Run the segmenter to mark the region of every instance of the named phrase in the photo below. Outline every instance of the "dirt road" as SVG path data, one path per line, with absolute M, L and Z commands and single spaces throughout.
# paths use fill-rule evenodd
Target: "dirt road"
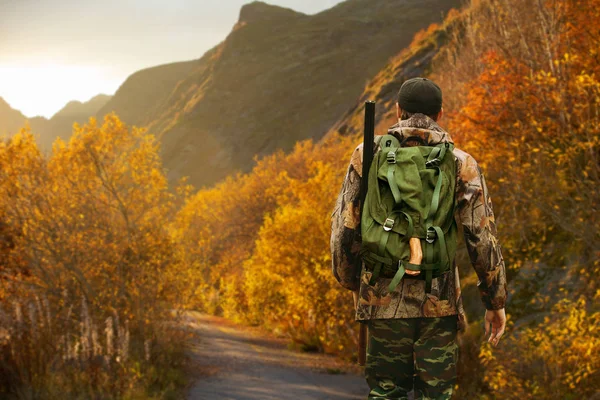
M 347 372 L 342 364 L 333 358 L 321 355 L 301 353 L 288 350 L 285 341 L 266 337 L 250 330 L 236 326 L 224 320 L 197 313 L 190 313 L 188 317 L 189 326 L 198 332 L 200 339 L 192 348 L 193 356 L 199 365 L 199 377 L 187 394 L 188 400 L 332 400 L 344 400 L 365 399 L 368 391 L 364 378 L 357 371 Z

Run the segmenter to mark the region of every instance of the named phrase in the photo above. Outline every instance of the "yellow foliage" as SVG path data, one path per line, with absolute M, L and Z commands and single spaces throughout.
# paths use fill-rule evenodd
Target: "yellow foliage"
M 236 320 L 261 325 L 288 335 L 303 346 L 351 356 L 356 338 L 351 295 L 333 280 L 329 250 L 330 214 L 357 138 L 333 135 L 322 143 L 300 142 L 290 154 L 278 153 L 258 160 L 251 173 L 232 176 L 214 187 L 195 192 L 183 183 L 173 192 L 169 191 L 155 138 L 140 129 L 127 127 L 112 114 L 100 124 L 95 121 L 76 129 L 69 143 L 56 142 L 49 158 L 41 155 L 27 129 L 0 145 L 0 232 L 4 239 L 0 248 L 0 306 L 6 305 L 9 298 L 30 298 L 44 292 L 62 312 L 84 295 L 97 318 L 116 315 L 131 322 L 143 335 L 151 320 L 162 317 L 169 308 L 195 307 Z M 459 395 L 475 393 L 482 398 L 587 398 L 598 391 L 600 316 L 598 312 L 600 261 L 599 198 L 600 174 L 600 65 L 597 61 L 600 9 L 600 1 L 483 0 L 474 2 L 463 14 L 451 13 L 453 39 L 433 64 L 434 77 L 445 91 L 446 126 L 459 146 L 474 155 L 485 172 L 494 203 L 510 280 L 528 268 L 535 270 L 535 280 L 510 291 L 515 306 L 505 343 L 497 349 L 477 345 L 477 336 L 464 345 L 474 355 L 463 369 L 478 378 L 461 382 Z M 397 71 L 391 66 L 365 89 L 369 95 L 390 84 Z M 445 33 L 446 25 L 431 27 L 417 36 L 412 46 L 421 46 L 430 35 Z M 537 278 L 559 275 L 565 279 L 553 287 L 537 286 Z M 353 134 L 362 121 L 355 114 L 347 130 Z M 393 103 L 386 104 L 385 120 L 393 117 Z M 562 297 L 579 299 L 575 302 L 556 301 Z M 527 326 L 527 316 L 540 323 Z
M 246 297 L 248 302 L 248 312 L 255 322 L 270 325 L 276 325 L 299 341 L 310 342 L 321 348 L 333 348 L 339 344 L 340 338 L 346 335 L 344 323 L 352 313 L 351 297 L 342 287 L 331 282 L 331 262 L 329 254 L 330 215 L 338 189 L 339 174 L 329 165 L 318 162 L 312 165 L 312 176 L 306 181 L 290 179 L 286 192 L 282 197 L 279 207 L 272 217 L 267 217 L 259 233 L 253 256 L 244 264 Z
M 481 347 L 480 355 L 483 365 L 488 368 L 484 380 L 496 393 L 503 393 L 498 398 L 513 399 L 566 398 L 589 398 L 597 392 L 597 381 L 600 376 L 600 358 L 596 356 L 600 350 L 600 312 L 588 312 L 584 297 L 576 301 L 562 300 L 553 307 L 552 313 L 544 318 L 540 323 L 530 327 L 523 327 L 518 335 L 510 336 L 505 344 L 494 354 L 488 344 Z
M 105 356 L 108 363 L 124 369 L 114 381 L 135 384 L 125 362 L 134 358 L 150 365 L 144 354 L 145 342 L 157 344 L 166 329 L 155 322 L 168 316 L 172 308 L 181 308 L 188 289 L 171 233 L 175 197 L 169 191 L 154 137 L 137 128 L 128 129 L 115 115 L 108 115 L 100 125 L 93 118 L 87 125 L 75 127 L 73 136 L 67 144 L 57 140 L 48 158 L 41 155 L 30 132 L 24 130 L 0 145 L 0 213 L 2 220 L 3 245 L 0 286 L 10 297 L 0 296 L 0 370 L 7 366 L 21 377 L 9 385 L 32 385 L 26 380 L 34 378 L 49 385 L 60 380 L 74 358 L 88 363 L 92 355 Z M 98 379 L 108 379 L 86 372 L 71 381 L 69 388 L 82 386 L 99 394 L 107 388 Z M 31 395 L 37 398 L 53 397 L 43 390 L 51 390 L 50 386 L 38 385 L 40 391 Z M 114 384 L 110 397 L 124 395 L 124 388 Z M 8 329 L 10 351 L 6 352 L 3 329 Z M 102 333 L 107 319 L 113 321 L 106 328 L 106 336 Z M 120 337 L 119 345 L 108 336 Z

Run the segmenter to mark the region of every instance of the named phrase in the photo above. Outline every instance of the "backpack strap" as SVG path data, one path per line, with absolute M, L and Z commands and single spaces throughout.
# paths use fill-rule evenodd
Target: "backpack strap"
M 390 293 L 394 291 L 404 276 L 407 270 L 416 271 L 421 271 L 423 266 L 410 263 L 406 263 L 400 259 L 398 267 L 398 270 L 394 276 L 388 287 L 388 290 Z
M 436 145 L 434 149 L 430 153 L 426 162 L 426 167 L 428 168 L 440 165 L 444 158 L 448 149 L 452 146 L 450 143 L 443 143 Z
M 425 223 L 426 231 L 427 235 L 426 240 L 425 263 L 422 264 L 421 269 L 425 271 L 426 288 L 426 292 L 430 294 L 433 275 L 434 270 L 442 271 L 448 268 L 449 260 L 444 231 L 438 226 L 433 226 L 433 219 L 437 212 L 439 207 L 442 182 L 444 173 L 440 167 L 440 165 L 448 152 L 452 153 L 453 145 L 449 143 L 443 143 L 436 146 L 429 156 L 426 163 L 426 167 L 436 169 L 438 176 L 429 211 Z M 436 262 L 434 259 L 434 252 L 436 246 L 440 257 Z
M 405 212 L 399 211 L 393 211 L 387 218 L 382 227 L 384 231 L 380 239 L 378 246 L 378 254 L 369 254 L 367 255 L 376 256 L 381 260 L 388 260 L 385 256 L 385 252 L 391 231 L 395 223 L 395 215 L 402 214 L 408 221 L 408 229 L 405 238 L 409 238 L 413 235 L 414 229 L 414 224 L 411 216 Z M 392 265 L 382 261 L 377 261 L 373 270 L 369 285 L 373 286 L 380 275 L 383 264 Z M 400 260 L 399 265 L 399 271 L 402 267 L 402 263 Z
M 393 148 L 397 148 L 401 147 L 400 141 L 394 136 L 389 134 L 387 134 L 380 137 L 379 142 L 380 145 L 382 150 Z
M 383 136 L 380 143 L 382 144 L 382 151 L 386 156 L 388 167 L 386 178 L 390 187 L 395 203 L 398 204 L 401 202 L 401 196 L 399 188 L 395 179 L 396 163 L 396 152 L 399 147 L 401 147 L 400 141 L 394 136 L 390 134 Z

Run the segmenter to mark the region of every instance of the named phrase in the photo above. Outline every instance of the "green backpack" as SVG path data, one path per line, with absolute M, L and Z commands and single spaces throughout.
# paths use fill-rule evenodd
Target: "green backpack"
M 449 271 L 455 257 L 456 249 L 457 226 L 454 217 L 455 203 L 456 169 L 452 143 L 443 143 L 433 146 L 420 146 L 402 147 L 398 139 L 392 135 L 386 135 L 382 137 L 376 137 L 376 144 L 381 144 L 381 150 L 375 154 L 368 177 L 368 189 L 361 219 L 362 250 L 361 255 L 367 270 L 373 271 L 369 285 L 373 285 L 379 277 L 392 279 L 388 287 L 390 293 L 396 288 L 405 274 L 406 270 L 421 271 L 419 275 L 410 275 L 409 279 L 426 279 L 426 292 L 431 293 L 431 280 Z M 409 244 L 410 238 L 420 238 L 424 258 L 420 266 L 408 263 L 411 255 Z

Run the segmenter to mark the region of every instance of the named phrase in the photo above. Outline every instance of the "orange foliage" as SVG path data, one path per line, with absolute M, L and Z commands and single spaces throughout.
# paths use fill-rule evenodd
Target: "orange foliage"
M 158 378 L 146 348 L 156 348 L 163 339 L 165 328 L 156 323 L 166 317 L 172 307 L 179 308 L 186 290 L 169 228 L 174 211 L 174 197 L 169 191 L 158 153 L 158 143 L 141 129 L 129 129 L 111 114 L 101 125 L 92 120 L 84 127 L 76 127 L 69 143 L 56 142 L 49 158 L 41 155 L 31 134 L 25 129 L 0 146 L 0 212 L 4 225 L 10 227 L 11 246 L 4 248 L 0 299 L 0 376 L 19 376 L 4 383 L 0 378 L 0 389 L 30 390 L 34 398 L 81 397 L 126 397 Z M 142 372 L 141 367 L 148 375 L 149 381 L 143 384 L 135 377 Z M 80 372 L 70 375 L 75 362 L 81 362 Z M 104 369 L 98 371 L 98 358 L 103 360 Z
M 340 326 L 347 331 L 346 318 L 325 323 L 339 307 L 349 307 L 346 301 L 340 301 L 340 288 L 331 285 L 328 243 L 329 231 L 329 216 L 354 143 L 349 138 L 332 138 L 325 144 L 318 146 L 309 141 L 298 143 L 290 155 L 279 153 L 259 160 L 251 174 L 233 176 L 214 188 L 201 191 L 188 200 L 177 216 L 178 238 L 183 241 L 189 269 L 196 271 L 196 299 L 205 310 L 222 313 L 231 318 L 252 323 L 260 323 L 281 329 L 301 341 L 314 343 L 321 348 L 339 343 L 329 338 Z M 302 276 L 313 279 L 310 290 L 305 286 L 309 281 L 295 280 Z M 338 300 L 326 302 L 322 296 Z
M 598 349 L 598 284 L 595 278 L 600 271 L 600 245 L 599 216 L 600 192 L 594 189 L 600 184 L 600 116 L 597 111 L 600 105 L 600 65 L 597 61 L 597 47 L 600 36 L 599 26 L 589 23 L 600 16 L 600 1 L 544 1 L 522 0 L 492 1 L 473 6 L 465 19 L 463 37 L 455 41 L 450 57 L 439 60 L 443 67 L 436 77 L 447 91 L 453 93 L 447 123 L 459 146 L 474 155 L 485 171 L 494 197 L 500 234 L 513 281 L 512 296 L 508 311 L 516 322 L 509 330 L 508 343 L 494 356 L 488 347 L 481 348 L 480 359 L 488 368 L 482 380 L 492 395 L 501 398 L 586 398 L 598 391 L 598 358 L 593 355 Z M 540 325 L 526 328 L 519 319 L 524 317 L 540 321 Z M 564 297 L 582 299 L 577 302 L 555 302 Z
M 566 299 L 559 302 L 553 309 L 554 316 L 546 316 L 543 320 L 543 327 L 522 327 L 519 335 L 509 336 L 506 344 L 495 355 L 489 345 L 483 346 L 480 353 L 482 364 L 488 368 L 484 381 L 497 393 L 502 393 L 501 398 L 506 399 L 573 398 L 590 398 L 597 393 L 597 384 L 600 368 L 600 359 L 597 355 L 600 350 L 600 312 L 589 313 L 586 309 L 586 301 L 581 297 L 576 303 Z
M 431 37 L 431 36 L 436 30 L 440 29 L 440 25 L 436 24 L 437 23 L 432 23 L 428 28 L 419 30 L 414 36 L 409 48 L 412 48 L 417 46 L 422 42 L 427 39 Z M 450 12 L 455 11 L 453 8 Z

